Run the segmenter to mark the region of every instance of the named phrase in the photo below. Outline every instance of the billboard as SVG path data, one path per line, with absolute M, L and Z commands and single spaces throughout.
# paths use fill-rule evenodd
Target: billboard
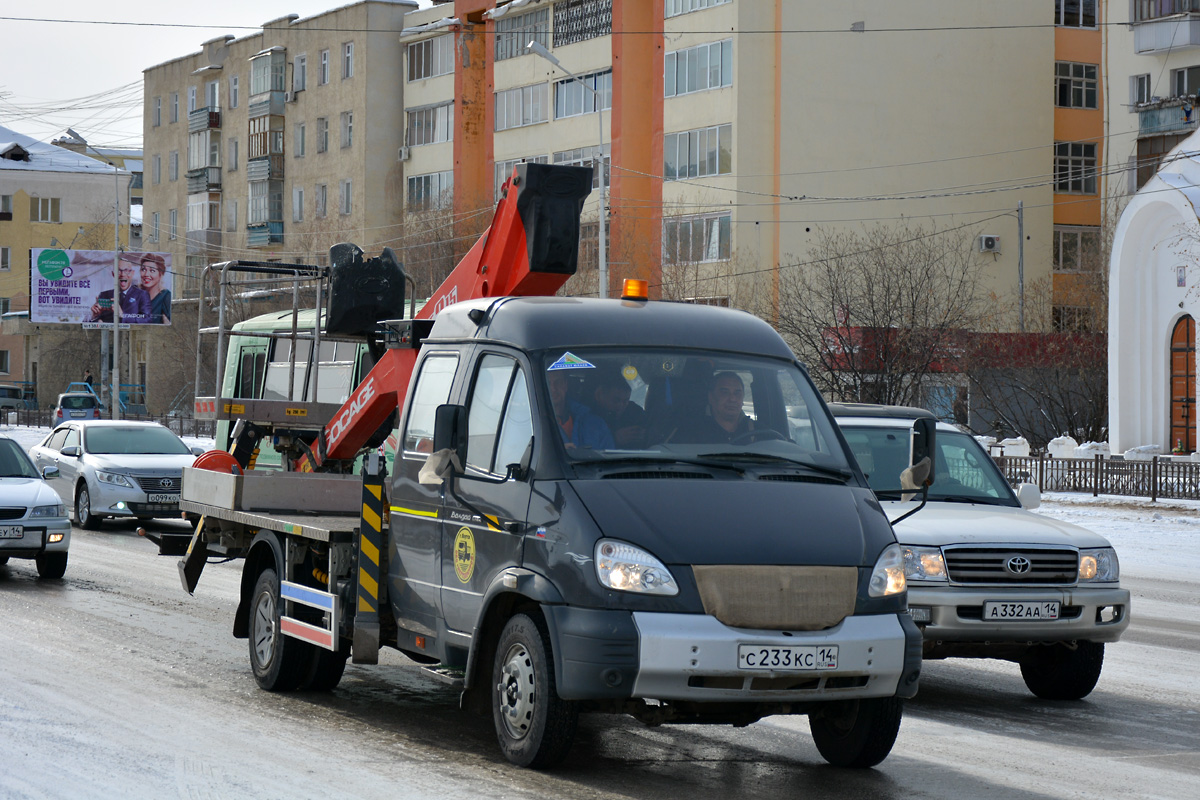
M 113 251 L 36 248 L 31 251 L 30 321 L 36 323 L 65 323 L 114 322 Z M 171 324 L 171 302 L 173 279 L 170 253 L 124 252 L 119 254 L 120 323 L 166 325 Z

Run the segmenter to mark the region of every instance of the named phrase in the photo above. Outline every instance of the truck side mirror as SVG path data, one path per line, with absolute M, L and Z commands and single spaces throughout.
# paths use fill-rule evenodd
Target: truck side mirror
M 927 457 L 929 461 L 927 475 L 921 483 L 932 486 L 936 472 L 936 451 L 935 440 L 936 420 L 928 418 L 919 418 L 913 423 L 912 452 L 910 464 L 915 466 L 921 463 Z
M 433 444 L 433 451 L 449 450 L 457 455 L 459 464 L 465 464 L 468 439 L 467 434 L 467 411 L 464 405 L 444 404 L 436 408 Z

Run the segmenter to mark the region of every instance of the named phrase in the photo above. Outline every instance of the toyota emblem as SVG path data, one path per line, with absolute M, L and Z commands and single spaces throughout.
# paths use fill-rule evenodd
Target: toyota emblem
M 1005 563 L 1005 567 L 1008 572 L 1014 575 L 1024 575 L 1030 572 L 1032 566 L 1030 560 L 1023 556 L 1017 556 L 1009 557 Z
M 161 488 L 168 489 L 174 488 L 175 484 L 174 479 L 167 477 L 160 479 L 159 484 Z

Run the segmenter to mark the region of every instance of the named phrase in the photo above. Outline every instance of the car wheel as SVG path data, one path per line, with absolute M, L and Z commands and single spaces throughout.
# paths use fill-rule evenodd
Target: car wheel
M 810 729 L 814 742 L 823 758 L 834 766 L 857 768 L 873 767 L 883 761 L 890 752 L 898 734 L 903 712 L 902 700 L 893 697 L 838 701 L 812 713 L 809 718 Z
M 35 560 L 39 577 L 45 579 L 61 579 L 65 573 L 68 560 L 68 552 L 54 552 L 52 553 L 43 553 L 37 556 Z
M 270 691 L 290 691 L 296 689 L 307 676 L 311 665 L 312 653 L 308 643 L 283 635 L 280 630 L 280 582 L 274 569 L 266 569 L 259 576 L 255 586 L 250 609 L 249 650 L 251 665 L 255 680 L 261 688 Z
M 1073 645 L 1062 643 L 1030 648 L 1019 662 L 1022 676 L 1028 688 L 1039 698 L 1051 700 L 1078 700 L 1088 695 L 1095 687 L 1102 671 L 1104 654 L 1104 643 L 1080 641 Z
M 92 513 L 90 503 L 90 493 L 86 483 L 82 483 L 77 491 L 75 509 L 75 520 L 80 527 L 87 530 L 96 530 L 100 528 L 100 518 Z
M 9 556 L 0 556 L 0 566 L 7 564 L 9 560 Z
M 515 765 L 538 769 L 553 766 L 565 757 L 574 739 L 579 710 L 575 703 L 561 699 L 557 694 L 549 637 L 543 621 L 520 613 L 509 620 L 502 632 L 495 653 L 492 675 L 492 706 L 494 723 L 501 750 L 507 759 Z

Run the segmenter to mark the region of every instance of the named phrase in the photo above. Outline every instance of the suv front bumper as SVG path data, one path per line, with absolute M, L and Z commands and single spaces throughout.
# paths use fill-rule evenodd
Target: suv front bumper
M 925 586 L 909 582 L 908 588 L 909 605 L 915 616 L 922 609 L 929 609 L 929 622 L 920 624 L 926 642 L 986 642 L 999 643 L 1085 640 L 1097 642 L 1117 642 L 1129 624 L 1130 592 L 1118 587 L 1023 588 L 1010 586 L 999 587 Z M 1019 602 L 1060 602 L 1059 620 L 1042 620 L 983 621 L 982 613 L 983 602 Z

